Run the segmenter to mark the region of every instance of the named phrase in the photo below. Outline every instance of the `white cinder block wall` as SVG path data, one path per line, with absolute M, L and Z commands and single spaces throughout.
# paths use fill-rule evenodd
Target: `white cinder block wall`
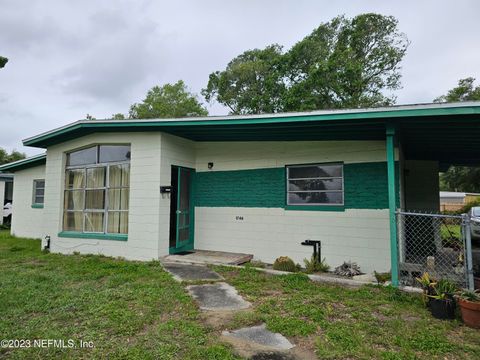
M 39 208 L 32 208 L 33 198 L 33 180 L 45 179 L 46 170 L 45 165 L 40 165 L 15 172 L 14 179 L 13 198 L 12 200 L 13 208 L 11 230 L 12 235 L 20 237 L 34 238 L 38 239 L 42 238 L 45 231 L 44 215 L 45 209 Z
M 161 195 L 159 189 L 160 185 L 171 185 L 171 165 L 193 168 L 198 172 L 277 168 L 290 164 L 299 164 L 341 161 L 345 163 L 385 162 L 385 143 L 381 141 L 358 142 L 219 142 L 197 143 L 167 134 L 166 133 L 99 133 L 86 136 L 47 148 L 47 164 L 43 169 L 46 185 L 44 209 L 22 209 L 22 216 L 14 220 L 13 230 L 18 236 L 51 237 L 51 248 L 52 252 L 71 253 L 75 251 L 124 257 L 128 259 L 149 260 L 168 254 L 169 242 L 170 201 L 169 195 Z M 388 209 L 347 209 L 343 212 L 286 210 L 282 208 L 250 207 L 195 207 L 195 248 L 202 249 L 250 253 L 260 260 L 271 262 L 278 256 L 287 255 L 300 263 L 311 255 L 313 248 L 301 246 L 300 242 L 306 239 L 317 239 L 322 241 L 322 254 L 331 266 L 336 266 L 346 260 L 358 261 L 364 271 L 369 272 L 373 270 L 384 271 L 390 268 Z M 66 153 L 92 144 L 118 144 L 131 143 L 130 205 L 128 241 L 121 241 L 98 239 L 79 239 L 58 237 L 58 233 L 62 231 L 63 195 Z M 15 180 L 14 204 L 28 204 L 30 208 L 34 177 L 39 178 L 39 169 L 34 168 L 18 172 L 19 176 Z M 35 234 L 27 234 L 28 229 L 32 229 L 32 219 L 40 219 Z M 213 170 L 208 170 L 208 162 L 214 162 Z M 43 218 L 27 215 L 43 213 Z
M 356 261 L 364 272 L 379 271 L 388 271 L 390 267 L 389 224 L 388 209 L 347 209 L 343 212 L 286 210 L 282 208 L 216 207 L 196 207 L 195 218 L 195 248 L 199 249 L 229 251 L 254 254 L 257 259 L 271 263 L 279 256 L 290 256 L 294 261 L 303 264 L 303 259 L 311 257 L 312 247 L 299 245 L 304 239 L 322 240 L 322 256 L 332 268 L 347 260 Z M 196 172 L 208 171 L 208 162 L 214 162 L 213 171 L 218 171 L 283 167 L 288 164 L 298 164 L 342 161 L 346 164 L 368 162 L 386 162 L 385 142 L 379 141 L 362 142 L 356 141 L 334 142 L 269 142 L 197 143 Z
M 46 232 L 51 238 L 51 252 L 70 253 L 76 251 L 83 253 L 103 254 L 109 256 L 120 256 L 128 259 L 145 260 L 156 259 L 158 253 L 160 196 L 159 192 L 160 174 L 160 133 L 149 133 L 133 132 L 131 133 L 99 133 L 86 136 L 50 147 L 47 152 L 46 175 L 45 216 Z M 100 239 L 79 239 L 58 237 L 57 234 L 62 230 L 63 196 L 66 152 L 95 144 L 131 144 L 130 202 L 129 213 L 129 226 L 128 241 L 120 241 Z
M 195 143 L 189 140 L 167 134 L 162 133 L 161 138 L 161 167 L 160 186 L 171 186 L 171 169 L 172 165 L 191 168 L 195 168 Z M 162 194 L 160 201 L 159 236 L 158 257 L 168 255 L 169 251 L 170 201 L 170 194 Z

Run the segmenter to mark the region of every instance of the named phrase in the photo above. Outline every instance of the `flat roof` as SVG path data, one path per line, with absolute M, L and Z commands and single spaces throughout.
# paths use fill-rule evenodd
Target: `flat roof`
M 6 174 L 1 174 L 1 172 L 13 172 L 36 166 L 42 165 L 46 163 L 46 154 L 41 154 L 33 156 L 13 162 L 1 165 L 0 166 L 0 177 L 9 176 Z
M 331 110 L 251 115 L 240 115 L 193 117 L 165 119 L 136 119 L 114 120 L 110 119 L 94 120 L 80 120 L 52 130 L 22 140 L 24 145 L 42 148 L 94 132 L 157 131 L 162 131 L 197 141 L 271 140 L 298 140 L 303 136 L 294 136 L 290 130 L 296 128 L 306 130 L 304 138 L 308 140 L 315 137 L 311 130 L 317 123 L 339 126 L 352 125 L 384 125 L 385 121 L 395 122 L 399 119 L 414 118 L 439 118 L 447 116 L 470 115 L 480 114 L 480 102 L 463 102 L 461 103 L 436 103 L 393 106 L 389 107 L 354 109 Z M 283 134 L 279 133 L 271 138 L 262 139 L 258 131 L 263 124 L 267 130 L 273 130 L 280 125 L 287 128 Z M 370 137 L 379 137 L 371 134 Z
M 396 137 L 400 141 L 406 159 L 439 161 L 442 170 L 452 164 L 480 166 L 480 101 L 474 102 L 413 104 L 376 108 L 329 110 L 272 114 L 193 117 L 168 119 L 80 120 L 23 140 L 24 145 L 43 148 L 94 133 L 110 132 L 149 132 L 154 131 L 167 133 L 194 141 L 310 141 L 385 140 L 387 126 L 393 126 L 396 130 Z

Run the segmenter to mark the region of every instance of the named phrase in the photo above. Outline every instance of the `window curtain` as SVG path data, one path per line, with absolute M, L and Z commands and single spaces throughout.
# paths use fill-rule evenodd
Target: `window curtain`
M 73 214 L 73 218 L 69 218 L 73 223 L 70 224 L 70 227 L 77 231 L 83 231 L 83 215 L 84 197 L 83 190 L 74 190 L 70 192 L 71 194 L 71 198 L 73 205 L 73 210 L 77 210 Z M 85 174 L 84 170 L 76 170 L 70 172 L 70 176 L 74 176 L 71 179 L 71 184 L 73 189 L 82 189 L 85 185 Z
M 128 210 L 129 206 L 128 202 L 129 198 L 129 165 L 111 165 L 109 171 L 109 188 L 108 199 L 109 207 L 107 232 L 112 233 L 128 233 L 128 211 L 118 211 L 121 210 Z

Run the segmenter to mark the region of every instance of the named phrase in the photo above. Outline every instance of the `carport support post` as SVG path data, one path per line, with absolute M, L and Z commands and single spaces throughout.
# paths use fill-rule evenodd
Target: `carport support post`
M 387 124 L 386 129 L 386 148 L 387 162 L 388 184 L 388 197 L 389 209 L 390 231 L 391 264 L 391 280 L 393 286 L 398 287 L 399 283 L 398 278 L 398 256 L 397 235 L 396 212 L 396 201 L 395 170 L 395 129 L 391 124 Z

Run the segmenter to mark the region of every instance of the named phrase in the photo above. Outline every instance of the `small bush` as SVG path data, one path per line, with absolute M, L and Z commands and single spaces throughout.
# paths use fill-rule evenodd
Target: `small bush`
M 387 282 L 387 281 L 391 281 L 391 272 L 379 273 L 375 271 L 374 270 L 374 274 L 378 284 L 383 284 Z
M 273 268 L 275 270 L 291 272 L 295 272 L 299 271 L 297 266 L 292 259 L 287 256 L 282 256 L 278 258 L 274 261 Z
M 334 273 L 337 275 L 345 276 L 347 277 L 351 277 L 362 274 L 361 273 L 360 268 L 355 262 L 345 262 L 339 266 L 335 268 Z
M 326 262 L 325 258 L 323 258 L 320 262 L 317 257 L 312 256 L 310 260 L 306 259 L 304 259 L 305 267 L 305 273 L 309 274 L 319 272 L 328 272 L 330 268 L 330 267 Z
M 265 263 L 264 263 L 261 261 L 256 260 L 252 260 L 245 265 L 257 268 L 265 268 Z

